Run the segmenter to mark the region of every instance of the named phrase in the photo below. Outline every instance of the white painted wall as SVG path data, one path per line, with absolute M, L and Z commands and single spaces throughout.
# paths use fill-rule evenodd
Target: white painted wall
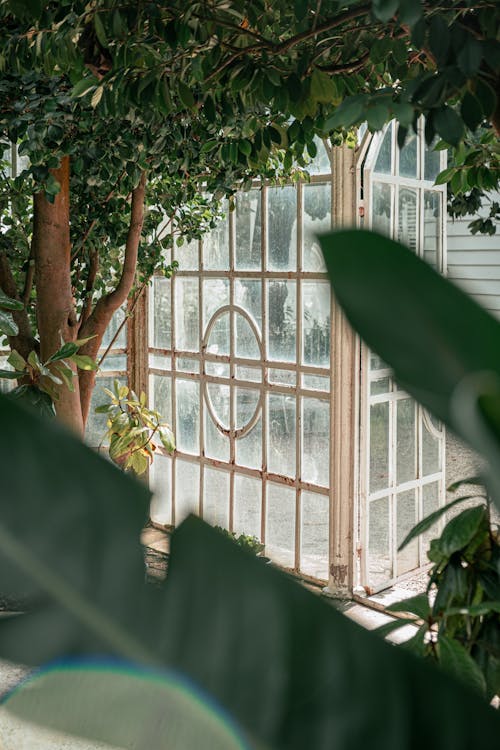
M 448 278 L 470 294 L 482 305 L 494 315 L 500 319 L 500 224 L 497 228 L 497 233 L 492 236 L 471 234 L 468 225 L 473 218 L 449 219 L 447 226 L 447 254 Z M 500 200 L 500 195 L 492 196 L 493 200 Z

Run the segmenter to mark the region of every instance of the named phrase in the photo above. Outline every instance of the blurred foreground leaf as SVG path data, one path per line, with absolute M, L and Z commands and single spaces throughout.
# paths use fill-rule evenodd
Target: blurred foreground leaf
M 369 346 L 391 367 L 400 386 L 456 432 L 487 460 L 492 468 L 490 478 L 495 486 L 494 499 L 500 504 L 500 479 L 497 475 L 500 453 L 500 323 L 474 301 L 401 244 L 375 233 L 361 230 L 344 230 L 325 235 L 320 239 L 335 296 L 354 328 Z M 484 377 L 488 379 L 489 389 L 484 390 Z

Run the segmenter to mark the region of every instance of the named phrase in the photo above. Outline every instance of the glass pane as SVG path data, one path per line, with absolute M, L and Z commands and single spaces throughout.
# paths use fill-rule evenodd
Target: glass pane
M 199 514 L 199 474 L 200 468 L 198 464 L 177 459 L 175 468 L 176 480 L 176 492 L 174 505 L 175 509 L 175 524 L 179 525 L 189 513 Z
M 391 236 L 392 227 L 391 223 L 392 211 L 392 204 L 391 187 L 383 183 L 374 182 L 372 189 L 372 215 L 371 217 L 373 229 L 387 236 Z
M 203 282 L 203 326 L 205 331 L 208 323 L 213 315 L 219 308 L 229 304 L 229 282 L 226 278 L 214 279 L 205 279 Z
M 160 355 L 149 353 L 149 367 L 162 370 L 171 370 L 171 357 L 164 355 Z
M 314 142 L 317 149 L 317 153 L 316 155 L 307 166 L 307 170 L 311 175 L 330 174 L 332 169 L 329 154 L 323 141 L 318 136 L 314 136 Z
M 260 382 L 262 381 L 262 371 L 260 368 L 256 367 L 236 366 L 236 379 L 243 380 L 243 381 Z
M 368 569 L 369 581 L 372 586 L 377 586 L 391 579 L 393 575 L 391 556 L 391 534 L 390 501 L 388 496 L 369 502 L 368 537 Z
M 152 290 L 153 298 L 153 323 L 152 340 L 150 343 L 151 347 L 171 349 L 171 280 L 159 277 L 154 277 Z
M 330 378 L 325 376 L 319 376 L 303 374 L 302 377 L 302 384 L 303 388 L 308 389 L 323 391 L 330 391 Z
M 424 191 L 424 222 L 423 257 L 429 264 L 437 270 L 440 270 L 441 221 L 441 195 L 433 191 Z
M 426 424 L 426 420 L 422 417 L 422 460 L 423 464 L 422 469 L 423 476 L 427 476 L 441 471 L 441 462 L 440 439 L 430 432 Z M 435 426 L 438 431 L 442 430 L 442 425 L 438 423 L 427 413 L 427 419 Z
M 203 517 L 206 522 L 215 525 L 225 528 L 229 528 L 229 474 L 225 472 L 205 468 L 204 473 Z
M 117 337 L 113 343 L 113 348 L 125 348 L 127 345 L 127 325 L 123 325 L 125 318 L 125 310 L 120 307 L 114 314 L 105 332 L 101 345 L 101 349 L 105 349 L 111 342 L 121 326 L 122 327 Z
M 292 370 L 288 370 L 271 368 L 268 371 L 268 377 L 270 383 L 288 385 L 295 386 L 296 382 L 296 372 Z
M 391 380 L 388 376 L 377 380 L 372 381 L 370 385 L 370 395 L 376 395 L 389 393 L 391 388 Z
M 375 492 L 388 486 L 389 474 L 389 403 L 372 404 L 370 411 L 370 492 Z
M 214 423 L 211 416 L 205 407 L 204 412 L 205 416 L 204 429 L 205 455 L 209 458 L 221 461 L 229 461 L 230 453 L 229 438 L 221 432 Z
M 198 280 L 189 278 L 175 277 L 175 320 L 176 324 L 175 333 L 175 348 L 178 350 L 184 350 L 199 351 L 199 307 Z
M 204 369 L 206 374 L 218 377 L 230 378 L 230 365 L 220 362 L 204 361 Z
M 244 358 L 261 359 L 261 351 L 254 332 L 248 320 L 236 312 L 235 314 L 236 326 L 236 356 Z
M 199 266 L 199 244 L 197 240 L 194 240 L 186 244 L 179 246 L 175 243 L 175 257 L 179 264 L 179 271 L 185 271 L 198 270 Z
M 415 133 L 409 133 L 404 146 L 399 153 L 399 170 L 400 176 L 412 178 L 417 178 L 417 173 L 418 162 L 417 151 L 418 139 Z
M 424 179 L 434 181 L 441 170 L 440 161 L 441 152 L 433 150 L 437 142 L 437 138 L 430 146 L 425 145 L 424 160 Z
M 171 424 L 172 420 L 171 384 L 171 378 L 166 376 L 151 374 L 149 379 L 150 389 L 150 402 L 154 410 L 159 412 L 164 420 Z
M 416 403 L 411 399 L 404 399 L 396 402 L 397 416 L 397 471 L 396 475 L 398 485 L 416 479 L 416 469 L 417 465 L 416 454 Z
M 301 544 L 300 571 L 306 574 L 324 580 L 328 580 L 329 554 L 329 496 L 308 492 L 302 492 L 301 499 Z
M 235 267 L 239 269 L 261 269 L 261 236 L 262 232 L 261 205 L 261 190 L 252 190 L 245 193 L 238 193 L 236 197 L 235 222 Z
M 85 440 L 91 447 L 98 447 L 101 443 L 107 430 L 107 414 L 95 414 L 95 408 L 100 405 L 109 403 L 109 396 L 104 392 L 104 388 L 112 390 L 114 381 L 117 380 L 122 385 L 128 384 L 126 377 L 97 377 L 92 395 L 88 418 L 85 433 Z
M 157 453 L 151 466 L 149 474 L 150 486 L 154 494 L 151 502 L 150 511 L 151 518 L 155 523 L 168 525 L 172 523 L 172 507 L 171 484 L 171 477 L 172 463 L 171 459 Z
M 295 531 L 296 495 L 295 490 L 268 482 L 267 487 L 266 539 L 266 554 L 274 561 L 286 567 L 293 568 L 295 564 Z
M 381 145 L 378 154 L 374 169 L 374 171 L 383 174 L 392 174 L 392 125 L 389 125 L 386 131 Z
M 230 389 L 229 385 L 224 385 L 213 383 L 208 383 L 207 386 L 208 397 L 209 397 L 214 415 L 218 423 L 225 429 L 230 429 Z
M 423 518 L 424 518 L 437 510 L 440 504 L 439 500 L 440 496 L 440 485 L 437 481 L 424 486 L 422 490 L 423 494 Z M 422 540 L 424 553 L 422 564 L 428 563 L 426 552 L 430 544 L 431 540 L 436 538 L 440 535 L 442 523 L 437 523 L 421 536 Z
M 270 281 L 268 285 L 268 351 L 270 359 L 285 361 L 296 361 L 296 283 L 289 281 Z
M 215 321 L 212 326 L 210 332 L 206 346 L 206 350 L 208 353 L 220 355 L 230 355 L 230 315 L 228 310 L 220 315 Z
M 302 480 L 323 486 L 329 486 L 329 401 L 310 398 L 302 398 Z
M 244 534 L 261 538 L 261 529 L 262 485 L 260 480 L 236 474 L 234 481 L 233 529 L 237 535 Z
M 243 308 L 249 313 L 256 324 L 260 334 L 262 329 L 262 285 L 260 280 L 249 280 L 236 278 L 234 286 L 235 299 L 235 303 L 239 306 Z
M 262 419 L 260 416 L 253 428 L 247 433 L 236 440 L 236 463 L 241 466 L 258 469 L 261 469 L 263 464 L 262 447 Z
M 236 388 L 236 429 L 241 429 L 247 426 L 252 419 L 258 406 L 260 395 L 259 391 L 246 388 Z
M 380 370 L 388 370 L 388 365 L 381 360 L 375 352 L 370 352 L 370 367 L 371 371 Z
M 303 187 L 303 268 L 307 271 L 326 271 L 323 255 L 316 236 L 331 229 L 331 184 L 310 184 Z
M 204 236 L 202 241 L 203 247 L 203 259 L 204 269 L 209 270 L 229 270 L 229 223 L 227 218 L 220 221 L 217 227 Z
M 297 221 L 296 190 L 293 186 L 284 187 L 269 188 L 267 193 L 268 205 L 268 269 L 273 270 L 296 270 Z
M 268 398 L 269 409 L 268 420 L 269 437 L 268 442 L 268 468 L 270 472 L 290 476 L 295 476 L 296 464 L 295 458 L 296 454 L 295 438 L 296 430 L 296 406 L 295 397 L 275 394 L 271 394 Z
M 417 522 L 417 507 L 415 491 L 411 490 L 397 495 L 396 502 L 397 517 L 396 530 L 396 542 L 398 547 Z M 397 573 L 400 575 L 417 567 L 419 563 L 418 546 L 418 539 L 415 539 L 400 552 L 397 553 Z
M 401 188 L 399 192 L 399 207 L 398 224 L 397 239 L 415 252 L 417 249 L 417 225 L 418 221 L 417 212 L 417 191 L 406 188 Z
M 102 362 L 99 363 L 100 369 L 104 371 L 122 371 L 126 372 L 127 368 L 127 356 L 124 354 L 113 354 L 109 353 Z
M 177 380 L 176 385 L 176 439 L 177 449 L 182 452 L 197 454 L 199 453 L 199 383 L 195 381 Z
M 179 357 L 175 359 L 176 365 L 176 370 L 178 371 L 194 373 L 199 373 L 200 369 L 200 364 L 198 360 L 186 357 Z
M 305 364 L 319 365 L 329 365 L 330 357 L 331 324 L 330 319 L 330 284 L 324 282 L 304 282 L 302 287 L 303 305 L 303 360 Z

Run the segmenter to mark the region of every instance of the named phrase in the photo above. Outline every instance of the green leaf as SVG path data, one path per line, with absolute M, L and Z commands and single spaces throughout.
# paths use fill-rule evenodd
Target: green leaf
M 469 77 L 473 76 L 479 70 L 482 59 L 482 48 L 481 43 L 472 36 L 468 35 L 464 45 L 463 44 L 457 55 L 457 62 L 459 67 L 466 76 Z
M 165 428 L 159 430 L 160 439 L 165 449 L 169 452 L 173 452 L 176 446 L 175 444 L 175 440 L 172 430 Z
M 500 373 L 500 324 L 475 302 L 402 245 L 379 235 L 365 231 L 343 230 L 319 238 L 335 295 L 353 326 L 376 353 L 391 366 L 400 385 L 440 419 L 481 450 L 466 424 L 458 424 L 452 405 L 453 392 L 466 375 L 485 370 Z M 382 299 L 388 302 L 380 305 Z
M 55 416 L 55 411 L 52 398 L 46 393 L 36 386 L 26 385 L 22 385 L 9 392 L 8 399 L 14 402 L 18 402 L 38 416 L 46 420 L 48 419 L 53 420 Z
M 483 115 L 481 105 L 478 99 L 469 92 L 466 92 L 462 100 L 460 110 L 462 118 L 466 125 L 473 131 L 480 125 L 483 120 Z
M 19 333 L 19 329 L 12 316 L 10 312 L 5 312 L 0 309 L 0 333 L 9 336 L 15 336 Z
M 407 745 L 435 750 L 465 750 L 480 726 L 482 741 L 496 740 L 500 719 L 481 699 L 447 680 L 445 674 L 349 622 L 347 618 L 275 570 L 239 550 L 231 541 L 191 516 L 173 535 L 167 588 L 168 610 L 177 614 L 167 619 L 163 638 L 166 662 L 211 693 L 255 740 L 267 747 L 295 750 L 324 747 L 340 749 L 369 747 L 399 750 Z M 481 718 L 489 717 L 490 727 L 474 723 L 476 709 L 481 711 Z M 380 722 L 380 716 L 390 716 L 392 721 Z M 227 657 L 235 652 L 241 655 L 237 660 Z M 409 689 L 412 698 L 402 700 Z
M 483 485 L 484 481 L 481 476 L 475 475 L 476 476 L 469 477 L 462 479 L 456 481 L 448 485 L 447 490 L 449 492 L 454 492 L 458 489 L 464 485 Z
M 310 96 L 316 101 L 323 103 L 336 103 L 338 95 L 336 87 L 333 78 L 326 73 L 315 68 L 311 77 L 311 81 Z
M 472 617 L 482 617 L 491 613 L 500 613 L 500 601 L 484 601 L 479 604 L 466 607 L 453 607 L 448 609 L 444 612 L 445 616 L 459 615 L 468 615 Z
M 440 172 L 436 178 L 435 183 L 436 185 L 440 185 L 445 184 L 450 181 L 457 171 L 455 167 L 451 167 L 444 170 Z
M 371 130 L 381 130 L 390 118 L 389 109 L 385 105 L 379 104 L 375 104 L 368 107 L 365 113 L 368 124 Z
M 457 146 L 462 138 L 464 133 L 464 125 L 462 120 L 455 110 L 448 106 L 444 106 L 434 113 L 433 122 L 436 131 L 442 139 L 451 145 Z
M 28 364 L 35 370 L 40 372 L 42 368 L 42 364 L 40 360 L 36 351 L 32 350 L 29 354 L 27 360 Z
M 443 515 L 453 507 L 476 496 L 468 496 L 455 499 L 427 516 L 414 526 L 398 547 L 398 552 L 408 545 L 413 539 L 424 533 L 438 522 Z
M 487 513 L 485 505 L 480 505 L 465 510 L 455 517 L 450 520 L 445 527 L 439 541 L 440 547 L 445 555 L 449 557 L 455 552 L 465 548 L 476 534 L 487 517 Z
M 183 81 L 179 80 L 178 83 L 178 92 L 181 102 L 185 107 L 189 109 L 194 108 L 195 104 L 195 99 L 192 91 L 190 87 L 186 85 Z
M 403 612 L 414 614 L 419 618 L 423 620 L 427 620 L 431 612 L 431 610 L 428 599 L 427 594 L 420 594 L 390 605 L 387 608 L 388 611 Z
M 101 100 L 103 95 L 104 89 L 103 85 L 99 85 L 95 90 L 91 98 L 91 106 L 92 108 L 96 108 Z
M 11 310 L 19 311 L 24 309 L 24 305 L 21 301 L 13 299 L 9 297 L 0 289 L 0 309 L 8 310 L 13 311 Z
M 47 360 L 46 364 L 56 361 L 64 359 L 70 357 L 77 352 L 79 348 L 79 344 L 75 342 L 67 342 L 58 350 Z
M 94 18 L 94 25 L 96 33 L 97 38 L 102 47 L 107 48 L 108 46 L 108 42 L 105 31 L 103 23 L 101 17 L 99 13 L 95 13 Z
M 343 127 L 349 127 L 358 122 L 363 118 L 365 110 L 365 101 L 363 97 L 357 96 L 353 96 L 344 100 L 331 116 L 326 119 L 325 124 L 325 131 L 331 131 Z
M 400 0 L 399 5 L 399 18 L 402 23 L 408 25 L 412 28 L 422 17 L 423 13 L 423 8 L 421 0 Z
M 109 411 L 114 407 L 110 404 L 101 404 L 96 407 L 94 411 L 99 414 L 104 414 L 109 413 Z
M 0 370 L 0 378 L 9 379 L 17 379 L 24 376 L 24 371 L 9 370 L 1 369 Z
M 395 15 L 398 10 L 400 4 L 398 0 L 373 0 L 372 5 L 375 16 L 381 21 L 385 23 L 391 19 Z
M 54 368 L 63 380 L 64 383 L 70 392 L 74 392 L 75 388 L 74 381 L 74 376 L 75 374 L 72 369 L 62 362 L 59 361 Z
M 24 371 L 27 365 L 26 361 L 14 348 L 10 353 L 7 362 L 15 369 L 20 371 Z
M 79 369 L 90 371 L 89 370 L 97 371 L 99 369 L 97 363 L 89 356 L 85 355 L 73 354 L 69 359 L 76 364 Z
M 438 641 L 439 661 L 443 668 L 459 680 L 470 687 L 481 695 L 485 695 L 486 689 L 485 679 L 479 667 L 466 650 L 457 640 L 440 635 Z
M 84 95 L 90 91 L 96 89 L 97 79 L 93 77 L 87 77 L 82 79 L 76 83 L 71 92 L 71 96 L 74 98 L 78 98 Z

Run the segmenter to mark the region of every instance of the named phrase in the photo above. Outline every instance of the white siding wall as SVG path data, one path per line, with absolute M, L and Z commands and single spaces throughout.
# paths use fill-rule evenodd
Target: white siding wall
M 500 226 L 497 226 L 497 233 L 492 236 L 471 234 L 468 225 L 473 218 L 465 218 L 453 220 L 449 219 L 447 227 L 447 254 L 448 278 L 470 294 L 482 305 L 494 315 L 500 319 Z M 493 199 L 500 200 L 498 193 Z

